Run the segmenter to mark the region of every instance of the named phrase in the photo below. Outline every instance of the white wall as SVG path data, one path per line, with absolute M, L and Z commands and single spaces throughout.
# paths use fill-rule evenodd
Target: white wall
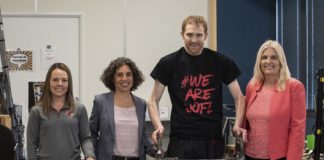
M 208 11 L 208 0 L 37 0 L 0 0 L 1 11 L 7 13 L 62 13 L 66 14 L 73 13 L 82 13 L 82 57 L 81 98 L 81 102 L 86 105 L 89 114 L 91 113 L 92 103 L 95 94 L 108 91 L 99 79 L 102 72 L 109 62 L 117 57 L 125 55 L 133 59 L 145 75 L 146 82 L 134 93 L 145 99 L 148 98 L 153 86 L 153 81 L 149 74 L 155 65 L 161 57 L 180 48 L 183 44 L 180 34 L 182 20 L 187 16 L 193 14 L 201 15 L 207 17 Z M 164 96 L 161 101 L 161 105 L 166 106 L 171 106 L 167 96 Z

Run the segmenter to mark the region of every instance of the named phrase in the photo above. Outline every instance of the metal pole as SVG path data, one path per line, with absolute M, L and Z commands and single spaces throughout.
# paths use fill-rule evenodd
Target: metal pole
M 323 107 L 323 100 L 324 74 L 324 68 L 320 68 L 322 69 L 319 69 L 316 75 L 317 85 L 316 105 L 315 112 L 316 112 L 315 129 L 315 141 L 314 156 L 314 160 L 319 160 L 320 158 L 320 154 L 323 146 L 322 145 L 323 126 L 323 117 L 322 113 Z
M 3 25 L 1 11 L 0 9 L 0 54 L 2 65 L 2 71 L 0 74 L 1 91 L 1 95 L 3 98 L 4 102 L 3 106 L 4 114 L 8 114 L 11 116 L 12 128 L 11 128 L 15 142 L 15 148 L 14 146 L 15 154 L 15 160 L 25 160 L 23 149 L 23 137 L 24 127 L 22 123 L 21 114 L 22 113 L 17 113 L 16 108 L 17 108 L 13 103 L 9 74 L 9 69 L 5 53 L 6 51 L 4 34 L 3 29 Z

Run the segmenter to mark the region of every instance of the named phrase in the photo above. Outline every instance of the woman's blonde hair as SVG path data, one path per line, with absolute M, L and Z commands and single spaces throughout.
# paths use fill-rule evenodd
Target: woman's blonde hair
M 271 40 L 267 40 L 267 41 L 263 43 L 259 49 L 257 54 L 256 61 L 254 68 L 254 74 L 252 80 L 253 83 L 262 83 L 264 80 L 264 76 L 261 69 L 261 59 L 263 52 L 268 48 L 273 48 L 278 57 L 280 63 L 279 76 L 277 80 L 277 84 L 276 88 L 278 91 L 282 91 L 285 90 L 286 81 L 291 78 L 291 76 L 287 63 L 285 55 L 283 48 L 277 41 Z

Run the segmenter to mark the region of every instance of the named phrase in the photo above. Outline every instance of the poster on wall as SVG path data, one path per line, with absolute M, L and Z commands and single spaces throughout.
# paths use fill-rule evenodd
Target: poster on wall
M 28 82 L 28 110 L 30 111 L 31 108 L 40 101 L 40 98 L 43 92 L 44 82 L 42 81 L 32 81 Z
M 17 51 L 6 51 L 6 55 L 8 67 L 9 67 L 9 71 L 32 71 L 33 65 L 33 55 L 32 51 L 22 51 L 18 49 Z
M 55 51 L 54 47 L 51 45 L 47 45 L 46 47 L 40 50 L 41 56 L 41 63 L 42 69 L 47 69 L 54 63 L 55 63 L 56 58 Z

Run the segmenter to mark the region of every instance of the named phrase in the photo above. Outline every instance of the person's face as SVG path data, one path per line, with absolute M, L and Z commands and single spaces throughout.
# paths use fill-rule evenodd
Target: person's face
M 184 41 L 186 51 L 191 55 L 200 55 L 203 49 L 205 41 L 207 37 L 207 33 L 204 32 L 204 28 L 201 24 L 197 26 L 196 24 L 187 24 L 185 28 L 185 31 L 181 33 Z
M 50 81 L 50 90 L 51 92 L 53 97 L 60 98 L 65 97 L 66 94 L 68 89 L 68 74 L 63 70 L 57 68 L 52 71 Z
M 273 48 L 268 48 L 266 49 L 265 49 L 261 56 L 261 61 L 260 65 L 262 72 L 264 75 L 265 76 L 279 76 L 280 66 L 280 62 L 278 56 Z
M 133 85 L 133 74 L 131 70 L 128 65 L 122 65 L 121 67 L 117 69 L 114 76 L 114 80 L 115 90 L 121 92 L 130 92 L 131 89 Z

